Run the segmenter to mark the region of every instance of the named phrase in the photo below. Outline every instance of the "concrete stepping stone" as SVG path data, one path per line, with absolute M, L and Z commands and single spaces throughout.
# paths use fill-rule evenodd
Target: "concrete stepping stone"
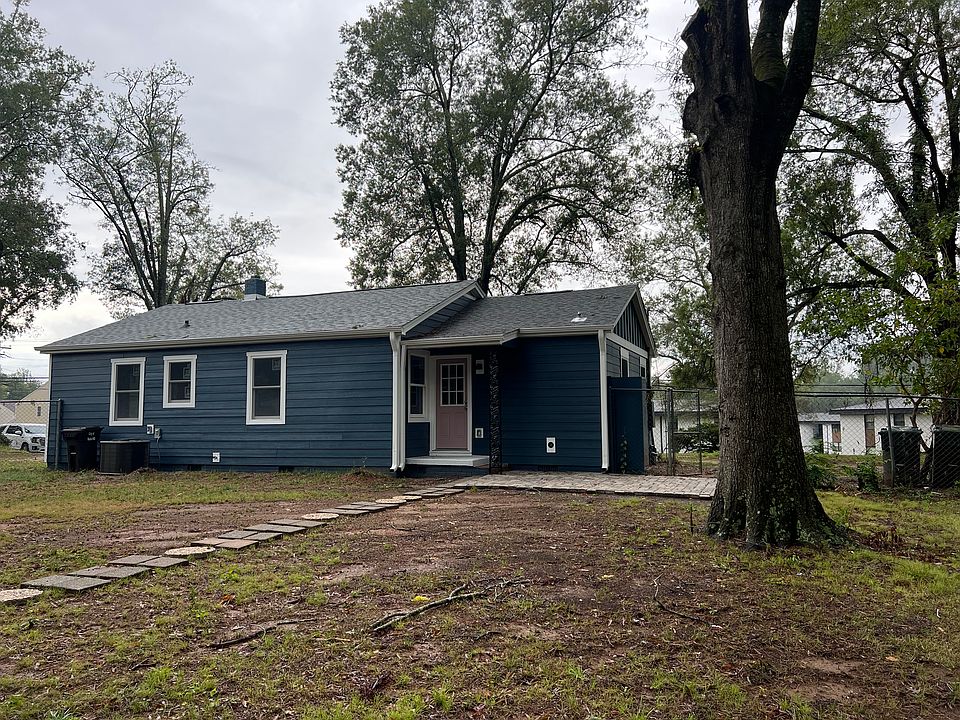
M 111 579 L 118 579 L 132 577 L 144 573 L 150 572 L 150 568 L 142 566 L 94 566 L 67 573 L 72 576 Z
M 372 511 L 368 509 L 363 509 L 348 507 L 342 508 L 336 508 L 335 510 L 338 514 L 346 516 L 355 516 L 360 515 L 367 514 Z
M 291 533 L 302 532 L 305 528 L 297 526 L 293 526 L 270 523 L 263 523 L 253 526 L 249 526 L 244 529 L 256 532 L 277 533 L 281 533 L 286 534 Z
M 0 590 L 0 604 L 19 604 L 27 602 L 43 594 L 42 590 L 34 588 L 17 588 L 13 589 Z
M 403 497 L 409 501 L 413 501 L 422 500 L 424 496 L 417 494 L 410 493 L 406 493 L 400 497 Z
M 180 557 L 160 556 L 143 562 L 142 565 L 146 567 L 157 568 L 167 568 L 176 566 L 187 563 L 189 559 Z
M 219 534 L 217 537 L 223 539 L 246 539 L 255 534 L 253 531 L 245 530 L 234 530 Z
M 211 554 L 215 552 L 215 548 L 210 546 L 186 546 L 182 547 L 174 548 L 165 551 L 165 555 L 172 557 L 182 558 L 189 557 L 199 557 Z
M 243 539 L 253 541 L 265 541 L 272 540 L 281 536 L 281 533 L 273 532 L 256 532 Z
M 257 540 L 243 539 L 235 539 L 215 538 L 209 537 L 193 541 L 191 544 L 199 546 L 208 546 L 215 547 L 219 549 L 230 549 L 239 550 L 257 544 Z
M 279 519 L 270 521 L 271 524 L 285 525 L 290 526 L 308 528 L 314 528 L 323 526 L 325 523 L 308 519 L 294 519 L 287 518 L 283 519 Z
M 33 588 L 54 588 L 61 589 L 72 592 L 78 592 L 108 584 L 111 580 L 98 578 L 80 577 L 68 575 L 51 575 L 22 583 L 24 587 Z
M 369 503 L 353 503 L 343 506 L 338 507 L 337 510 L 345 510 L 352 509 L 365 510 L 369 512 L 377 512 L 386 509 L 381 505 L 374 502 Z
M 139 554 L 137 555 L 132 555 L 108 561 L 108 564 L 113 565 L 143 565 L 147 562 L 158 558 L 158 556 L 152 555 Z
M 385 508 L 390 509 L 402 506 L 407 501 L 397 502 L 385 499 L 381 500 L 378 500 L 375 502 Z
M 315 521 L 328 521 L 337 519 L 340 514 L 333 512 L 318 512 L 316 513 L 309 513 L 302 516 L 301 519 Z

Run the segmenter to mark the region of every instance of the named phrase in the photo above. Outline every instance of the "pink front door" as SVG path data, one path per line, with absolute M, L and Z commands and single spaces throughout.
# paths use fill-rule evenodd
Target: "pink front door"
M 467 450 L 467 383 L 466 362 L 462 360 L 456 361 L 438 361 L 437 367 L 436 430 L 436 450 Z

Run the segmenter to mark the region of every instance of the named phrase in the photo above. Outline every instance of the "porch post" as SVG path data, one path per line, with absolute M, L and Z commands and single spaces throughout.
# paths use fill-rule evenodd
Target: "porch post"
M 494 474 L 501 474 L 503 469 L 502 454 L 501 397 L 499 375 L 499 348 L 492 348 L 489 353 L 488 370 L 489 394 L 489 421 L 490 425 L 489 450 L 489 473 Z

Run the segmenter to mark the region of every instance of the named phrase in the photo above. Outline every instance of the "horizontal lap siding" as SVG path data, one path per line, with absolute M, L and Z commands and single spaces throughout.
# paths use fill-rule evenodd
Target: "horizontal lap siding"
M 161 441 L 151 443 L 151 463 L 158 466 L 210 465 L 213 451 L 221 452 L 220 466 L 269 469 L 282 466 L 335 468 L 357 466 L 390 467 L 391 440 L 392 354 L 387 338 L 328 341 L 142 352 L 54 355 L 51 399 L 63 398 L 63 426 L 103 425 L 103 439 L 137 438 L 149 440 L 144 427 L 109 427 L 110 360 L 122 357 L 146 357 L 144 424 L 155 424 L 162 429 Z M 247 351 L 287 350 L 286 421 L 284 425 L 246 425 Z M 163 356 L 197 354 L 195 408 L 162 408 Z M 60 460 L 65 463 L 66 451 L 62 446 Z
M 562 468 L 599 470 L 601 461 L 599 350 L 596 336 L 560 338 L 538 338 L 518 341 L 515 347 L 501 350 L 501 393 L 503 440 L 503 462 L 515 467 L 548 466 Z M 546 454 L 545 438 L 557 437 L 557 453 Z

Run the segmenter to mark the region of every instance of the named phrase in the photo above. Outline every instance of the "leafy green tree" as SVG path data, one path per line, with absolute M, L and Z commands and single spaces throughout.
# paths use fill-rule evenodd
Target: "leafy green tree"
M 617 238 L 636 197 L 638 185 L 632 168 L 633 146 L 647 100 L 625 83 L 610 79 L 636 47 L 636 29 L 643 18 L 637 0 L 528 0 L 511 4 L 496 0 L 386 0 L 371 8 L 366 17 L 340 30 L 347 51 L 332 84 L 336 121 L 357 139 L 338 148 L 339 173 L 344 186 L 342 207 L 336 216 L 341 244 L 354 251 L 350 267 L 354 283 L 361 287 L 477 277 L 483 289 L 517 293 L 539 288 L 563 272 L 596 268 L 601 261 L 603 245 Z
M 35 390 L 41 385 L 41 381 L 34 379 L 26 369 L 20 369 L 10 373 L 0 372 L 0 400 L 19 400 Z
M 44 30 L 24 10 L 25 3 L 16 2 L 8 13 L 0 9 L 0 337 L 16 334 L 30 325 L 37 309 L 44 306 L 56 306 L 74 294 L 79 284 L 70 270 L 76 247 L 62 220 L 62 208 L 43 194 L 43 178 L 47 168 L 59 158 L 61 133 L 65 120 L 72 112 L 88 68 L 59 50 L 44 46 Z
M 109 235 L 90 275 L 91 284 L 106 300 L 116 315 L 124 315 L 138 308 L 152 309 L 169 304 L 242 294 L 242 281 L 254 273 L 271 280 L 277 268 L 269 254 L 278 230 L 269 220 L 255 220 L 238 216 L 216 219 L 210 217 L 209 198 L 213 188 L 208 166 L 196 156 L 186 134 L 179 104 L 191 81 L 171 61 L 147 70 L 125 70 L 112 75 L 122 90 L 99 100 L 89 121 L 77 124 L 70 138 L 70 155 L 61 166 L 76 200 L 99 211 Z
M 888 369 L 882 380 L 918 394 L 960 395 L 960 285 L 958 279 L 957 245 L 960 216 L 960 4 L 955 0 L 905 0 L 901 2 L 827 0 L 825 7 L 813 92 L 808 96 L 793 150 L 806 164 L 821 165 L 834 157 L 859 179 L 847 204 L 854 217 L 843 229 L 835 226 L 821 208 L 809 207 L 808 220 L 820 234 L 822 251 L 838 253 L 845 261 L 850 281 L 870 288 L 876 309 L 842 296 L 837 328 L 857 341 L 863 358 Z M 937 419 L 941 422 L 960 423 L 960 403 L 946 403 Z

